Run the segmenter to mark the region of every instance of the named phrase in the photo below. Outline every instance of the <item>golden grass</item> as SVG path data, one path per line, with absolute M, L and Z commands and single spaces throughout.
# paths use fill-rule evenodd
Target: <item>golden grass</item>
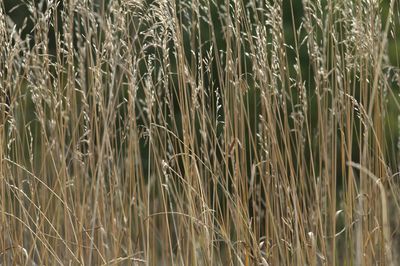
M 396 48 L 400 21 L 398 1 L 332 1 L 306 0 L 300 1 L 212 0 L 140 1 L 70 0 L 62 1 L 45 1 L 48 5 L 26 3 L 34 26 L 27 36 L 23 36 L 24 25 L 15 26 L 2 4 L 0 10 L 0 110 L 0 264 L 9 265 L 357 265 L 396 265 L 399 245 L 398 225 L 400 192 L 398 183 L 399 137 L 398 128 L 399 54 Z

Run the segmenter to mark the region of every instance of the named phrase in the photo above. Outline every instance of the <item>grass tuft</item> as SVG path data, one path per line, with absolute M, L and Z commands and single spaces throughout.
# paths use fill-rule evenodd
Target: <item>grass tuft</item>
M 213 0 L 165 1 L 50 0 L 46 1 L 3 1 L 0 8 L 0 264 L 25 265 L 373 265 L 394 265 L 399 259 L 400 236 L 398 231 L 400 210 L 399 163 L 399 71 L 399 1 L 241 0 L 217 1 Z

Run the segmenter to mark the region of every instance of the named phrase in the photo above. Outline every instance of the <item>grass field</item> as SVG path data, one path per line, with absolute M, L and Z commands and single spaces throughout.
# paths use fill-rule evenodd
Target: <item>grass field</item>
M 0 265 L 378 265 L 397 265 L 400 260 L 400 197 L 399 174 L 400 150 L 400 44 L 400 9 L 398 0 L 301 0 L 159 0 L 155 1 L 125 0 L 51 0 L 45 1 L 23 1 L 15 7 L 0 5 Z M 21 8 L 30 13 L 25 20 L 12 15 Z

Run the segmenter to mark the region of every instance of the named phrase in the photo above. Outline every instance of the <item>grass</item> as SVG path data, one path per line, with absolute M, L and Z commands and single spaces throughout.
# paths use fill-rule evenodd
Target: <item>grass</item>
M 400 236 L 398 231 L 400 189 L 399 184 L 399 71 L 400 61 L 398 39 L 400 18 L 398 1 L 331 1 L 305 0 L 301 1 L 211 0 L 140 1 L 70 0 L 66 1 L 27 1 L 13 9 L 26 8 L 30 16 L 25 22 L 17 23 L 4 3 L 0 5 L 0 97 L 0 264 L 9 265 L 358 265 L 394 265 L 399 259 Z

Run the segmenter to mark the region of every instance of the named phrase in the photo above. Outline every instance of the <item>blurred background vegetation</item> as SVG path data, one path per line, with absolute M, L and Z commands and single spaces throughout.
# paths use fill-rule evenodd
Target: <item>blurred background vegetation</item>
M 40 10 L 45 13 L 49 0 L 2 0 L 7 17 L 12 20 L 22 39 L 28 39 L 31 46 L 35 46 L 34 25 L 35 18 L 32 10 Z M 293 48 L 295 44 L 293 28 L 299 28 L 303 19 L 303 1 L 297 1 L 283 0 L 283 30 L 286 45 Z M 397 103 L 400 99 L 399 92 L 399 85 L 396 81 L 396 77 L 392 77 L 393 94 L 388 95 L 387 102 L 388 117 L 386 125 L 387 139 L 396 140 L 399 136 Z M 301 72 L 310 96 L 311 110 L 316 110 L 316 98 L 313 94 L 314 86 L 314 77 L 309 59 L 309 55 L 306 46 L 302 46 L 299 52 Z M 61 14 L 64 10 L 64 1 L 57 1 L 57 21 L 49 20 L 48 45 L 48 51 L 55 59 L 57 52 L 55 37 L 63 39 L 63 23 Z M 400 47 L 400 28 L 398 23 L 389 36 L 388 47 L 389 61 L 392 68 L 400 67 L 399 55 Z M 224 51 L 226 47 L 222 25 L 217 9 L 212 10 L 214 27 L 216 31 L 216 43 L 220 51 Z M 205 55 L 209 50 L 212 37 L 206 22 L 199 21 L 202 33 L 202 40 L 205 44 L 200 48 Z M 251 76 L 253 76 L 250 58 L 244 54 L 250 52 L 245 45 L 242 54 L 247 82 L 248 87 L 253 88 Z M 197 60 L 190 51 L 191 47 L 189 31 L 185 31 L 184 35 L 185 39 L 185 52 L 188 62 L 195 68 Z M 398 144 L 393 142 L 387 155 L 392 167 L 398 168 L 400 158 L 397 158 Z M 210 84 L 220 84 L 218 70 L 219 66 L 213 61 L 211 80 L 204 80 L 206 87 Z M 76 14 L 74 28 L 75 35 L 73 36 L 74 46 L 77 46 L 78 35 L 85 33 L 79 23 L 79 14 Z M 110 0 L 92 1 L 93 10 L 107 10 Z M 385 21 L 389 6 L 389 0 L 384 0 L 380 3 L 383 22 Z M 296 61 L 295 49 L 287 49 L 287 57 L 290 65 L 294 65 Z M 259 95 L 250 89 L 250 100 L 256 109 L 259 102 Z M 187 6 L 190 11 L 191 0 L 178 0 L 175 6 Z M 190 20 L 190 12 L 182 12 L 181 17 L 183 26 Z M 317 116 L 315 112 L 311 114 L 311 124 L 316 125 L 315 121 Z M 356 145 L 353 150 L 355 156 L 354 160 L 358 161 L 358 149 Z M 387 74 L 392 76 L 397 75 L 388 65 Z M 255 129 L 259 119 L 255 117 L 252 121 L 252 128 Z M 146 66 L 142 64 L 141 71 L 144 75 L 147 70 Z M 147 155 L 147 148 L 143 144 L 142 154 Z M 143 166 L 147 169 L 147 160 L 145 155 L 143 161 Z M 156 48 L 150 48 L 149 53 L 157 53 Z M 294 76 L 295 68 L 286 70 Z M 223 5 L 225 1 L 217 0 L 216 5 Z M 155 0 L 146 0 L 147 5 L 151 5 Z M 321 1 L 322 6 L 326 6 L 326 1 Z M 251 20 L 255 14 L 248 14 Z M 143 91 L 139 90 L 138 94 L 143 96 Z M 244 1 L 244 6 L 251 1 Z M 171 62 L 174 66 L 177 62 Z M 143 31 L 145 26 L 141 25 Z M 121 97 L 125 95 L 123 91 Z M 180 112 L 177 107 L 176 112 Z M 258 110 L 254 109 L 254 114 Z

